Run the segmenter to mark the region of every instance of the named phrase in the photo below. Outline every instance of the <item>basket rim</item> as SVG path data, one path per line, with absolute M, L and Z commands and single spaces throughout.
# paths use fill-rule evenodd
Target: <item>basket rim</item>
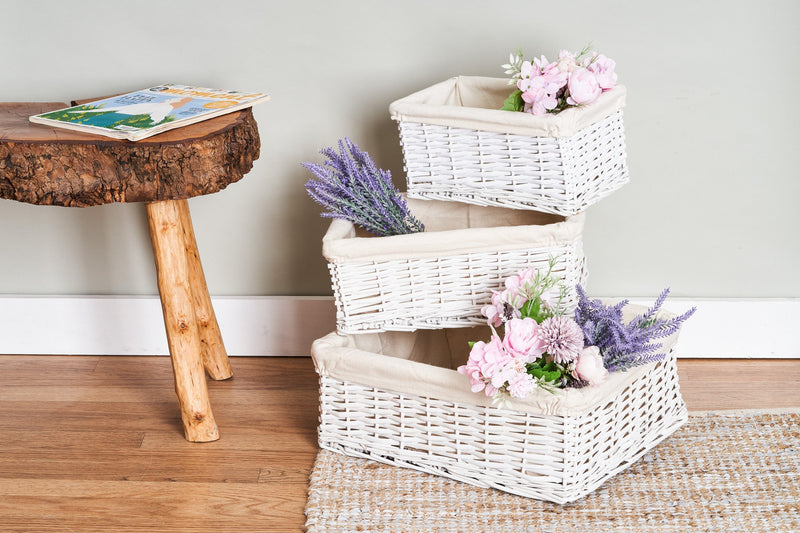
M 585 106 L 571 107 L 559 113 L 536 116 L 526 113 L 506 111 L 491 106 L 509 95 L 514 89 L 508 82 L 508 78 L 500 78 L 462 75 L 445 80 L 392 102 L 389 107 L 391 118 L 399 122 L 413 122 L 462 128 L 472 130 L 533 136 L 561 138 L 570 137 L 582 129 L 609 116 L 625 106 L 626 88 L 620 84 L 602 93 L 596 101 Z M 466 95 L 473 99 L 478 98 L 486 107 L 468 107 L 462 104 Z
M 347 335 L 333 332 L 313 342 L 310 353 L 319 376 L 355 383 L 365 387 L 385 390 L 403 394 L 410 394 L 459 404 L 490 407 L 493 400 L 480 393 L 473 393 L 470 389 L 467 378 L 456 371 L 417 361 L 413 361 L 356 348 L 351 345 L 352 338 L 369 334 Z M 539 415 L 562 416 L 580 416 L 588 413 L 599 406 L 613 400 L 633 382 L 652 371 L 658 364 L 675 357 L 673 349 L 678 339 L 677 332 L 663 341 L 662 349 L 668 353 L 664 360 L 639 366 L 629 370 L 611 373 L 606 381 L 601 385 L 579 389 L 560 389 L 555 394 L 539 389 L 524 399 L 510 399 L 509 410 Z M 647 310 L 644 306 L 630 304 L 623 309 L 627 320 Z M 372 333 L 382 339 L 386 332 Z M 669 317 L 673 314 L 665 311 Z
M 357 237 L 354 223 L 344 219 L 333 219 L 323 238 L 322 255 L 330 262 L 337 263 L 369 261 L 422 259 L 446 255 L 525 249 L 536 247 L 549 248 L 567 245 L 581 239 L 585 218 L 584 212 L 569 216 L 545 214 L 527 210 L 509 210 L 504 208 L 475 206 L 470 204 L 437 200 L 407 199 L 412 212 L 424 206 L 429 212 L 438 211 L 453 216 L 459 214 L 469 220 L 476 213 L 484 212 L 488 209 L 505 212 L 505 216 L 517 220 L 526 221 L 533 217 L 559 217 L 562 221 L 545 224 L 528 224 L 467 228 L 400 235 Z M 425 218 L 421 212 L 421 220 Z

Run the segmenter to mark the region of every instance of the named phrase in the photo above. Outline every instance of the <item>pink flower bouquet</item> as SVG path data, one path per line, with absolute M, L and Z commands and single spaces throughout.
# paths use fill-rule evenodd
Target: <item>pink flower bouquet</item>
M 559 51 L 558 61 L 550 62 L 543 55 L 530 61 L 524 60 L 521 52 L 509 55 L 509 63 L 502 66 L 512 77 L 510 82 L 518 88 L 504 101 L 503 110 L 527 112 L 536 115 L 559 112 L 568 107 L 585 105 L 594 102 L 603 92 L 612 88 L 617 84 L 617 75 L 614 71 L 615 61 L 586 47 L 577 54 L 564 50 Z
M 491 303 L 481 309 L 493 333 L 489 341 L 472 342 L 468 362 L 456 370 L 468 377 L 473 392 L 483 392 L 501 405 L 511 398 L 524 398 L 538 388 L 553 392 L 562 388 L 593 386 L 603 383 L 611 371 L 623 370 L 662 359 L 666 354 L 658 352 L 661 345 L 654 340 L 672 335 L 693 312 L 694 308 L 680 317 L 660 318 L 657 314 L 669 291 L 665 290 L 647 312 L 627 323 L 621 319 L 626 300 L 609 307 L 599 300 L 589 300 L 579 284 L 576 288 L 580 299 L 574 317 L 566 316 L 562 303 L 566 292 L 565 285 L 551 275 L 556 260 L 551 259 L 547 271 L 528 269 L 506 279 L 503 290 L 493 292 Z M 497 332 L 502 326 L 503 334 Z

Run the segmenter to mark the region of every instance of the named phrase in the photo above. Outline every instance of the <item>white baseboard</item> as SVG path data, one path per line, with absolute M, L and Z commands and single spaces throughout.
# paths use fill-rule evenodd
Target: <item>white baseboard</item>
M 117 355 L 168 355 L 168 350 L 160 301 L 157 296 L 129 297 L 62 297 L 0 296 L 0 354 L 46 354 Z M 331 297 L 221 297 L 212 299 L 225 346 L 230 355 L 258 356 L 269 355 L 308 356 L 311 342 L 335 329 L 335 307 Z
M 163 355 L 168 353 L 159 299 L 155 297 L 85 297 L 1 296 L 0 301 L 0 354 Z M 667 307 L 677 313 L 696 305 L 698 310 L 682 329 L 677 351 L 679 357 L 742 358 L 800 358 L 800 299 L 692 299 L 670 298 Z M 218 297 L 212 299 L 229 355 L 242 356 L 307 356 L 313 340 L 335 329 L 335 309 L 331 297 L 286 297 Z M 653 299 L 632 299 L 632 303 L 651 304 Z

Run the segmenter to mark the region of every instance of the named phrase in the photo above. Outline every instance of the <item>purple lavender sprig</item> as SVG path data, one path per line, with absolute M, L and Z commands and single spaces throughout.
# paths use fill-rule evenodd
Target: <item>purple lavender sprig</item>
M 313 199 L 327 210 L 321 216 L 332 218 L 343 218 L 361 226 L 371 233 L 382 236 L 413 233 L 425 231 L 423 224 L 411 214 L 405 201 L 393 184 L 389 172 L 379 169 L 367 153 L 360 150 L 357 145 L 348 138 L 338 141 L 339 153 L 332 146 L 319 151 L 328 158 L 323 165 L 306 162 L 301 164 L 316 176 L 317 180 L 310 180 L 305 183 L 306 190 Z
M 579 300 L 575 313 L 575 319 L 583 331 L 586 345 L 594 345 L 600 349 L 606 369 L 610 372 L 622 370 L 663 359 L 667 354 L 659 351 L 663 344 L 657 340 L 668 337 L 678 331 L 683 322 L 695 312 L 696 308 L 692 308 L 682 315 L 667 319 L 657 317 L 658 313 L 669 292 L 668 288 L 663 291 L 652 307 L 625 325 L 622 316 L 622 310 L 629 302 L 624 300 L 614 305 L 606 306 L 599 299 L 589 300 L 579 283 L 576 287 Z

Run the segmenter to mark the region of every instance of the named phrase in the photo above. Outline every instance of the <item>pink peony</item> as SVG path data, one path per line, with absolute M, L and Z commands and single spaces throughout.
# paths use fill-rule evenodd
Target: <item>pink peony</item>
M 571 74 L 568 81 L 568 86 L 569 96 L 566 101 L 571 105 L 577 105 L 588 104 L 596 100 L 602 92 L 602 90 L 594 73 L 586 68 L 576 68 Z
M 597 385 L 605 381 L 609 375 L 608 370 L 604 368 L 603 360 L 598 347 L 594 346 L 589 346 L 582 350 L 575 363 L 575 367 L 571 375 L 577 379 L 587 382 L 591 385 Z
M 489 343 L 481 341 L 475 343 L 472 348 L 466 365 L 459 366 L 457 371 L 469 377 L 472 391 L 477 392 L 485 390 L 487 396 L 493 396 L 497 391 L 497 386 L 490 386 L 494 377 L 506 369 L 512 361 L 512 357 L 504 350 L 501 339 L 494 334 Z
M 602 90 L 607 90 L 613 88 L 617 83 L 617 75 L 614 71 L 615 67 L 615 61 L 600 53 L 596 58 L 588 67 L 588 70 L 594 74 L 597 81 Z
M 539 326 L 535 320 L 531 318 L 518 319 L 516 318 L 506 322 L 505 336 L 502 342 L 507 353 L 514 358 L 523 360 L 525 362 L 532 362 L 544 353 L 545 349 L 544 344 L 538 334 Z
M 579 325 L 571 318 L 564 316 L 554 316 L 543 321 L 539 328 L 539 335 L 546 349 L 546 351 L 555 363 L 568 363 L 577 359 L 584 346 L 583 342 L 584 338 L 583 333 Z

